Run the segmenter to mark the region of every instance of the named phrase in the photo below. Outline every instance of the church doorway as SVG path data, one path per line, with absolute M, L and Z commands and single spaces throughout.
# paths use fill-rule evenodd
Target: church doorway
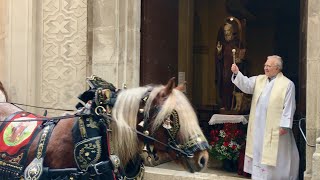
M 200 124 L 208 134 L 208 127 L 207 123 L 213 113 L 217 113 L 222 106 L 219 97 L 221 93 L 217 80 L 217 45 L 223 35 L 224 26 L 227 20 L 234 17 L 238 22 L 235 32 L 241 42 L 240 49 L 245 49 L 243 58 L 244 66 L 247 76 L 262 74 L 267 56 L 275 54 L 281 56 L 284 61 L 283 73 L 294 82 L 296 89 L 296 100 L 297 104 L 296 119 L 305 116 L 306 110 L 306 22 L 306 2 L 302 0 L 285 0 L 281 1 L 273 0 L 268 1 L 258 0 L 221 0 L 217 1 L 207 0 L 142 0 L 141 29 L 141 61 L 140 84 L 144 85 L 153 82 L 165 83 L 171 77 L 175 75 L 177 82 L 187 81 L 187 87 L 186 94 L 198 112 Z M 302 177 L 305 166 L 305 144 L 296 125 L 294 131 L 299 148 L 301 160 L 300 173 Z M 232 93 L 226 95 L 232 97 Z
M 235 17 L 241 24 L 241 43 L 245 51 L 244 60 L 248 75 L 255 75 L 263 73 L 263 65 L 268 55 L 276 54 L 280 56 L 284 59 L 284 73 L 294 82 L 297 87 L 297 98 L 304 108 L 306 102 L 301 102 L 300 94 L 303 95 L 305 90 L 305 69 L 305 45 L 303 41 L 302 20 L 301 16 L 303 9 L 303 3 L 298 0 L 273 1 L 229 0 L 218 1 L 202 0 L 188 0 L 184 1 L 174 0 L 142 0 L 141 23 L 141 75 L 140 81 L 142 85 L 153 82 L 160 83 L 164 83 L 171 77 L 176 76 L 179 81 L 186 80 L 188 88 L 187 93 L 195 106 L 210 106 L 219 105 L 219 88 L 217 84 L 217 70 L 216 63 L 217 43 L 219 38 L 219 31 L 225 23 L 228 17 Z M 303 107 L 300 111 L 304 112 Z

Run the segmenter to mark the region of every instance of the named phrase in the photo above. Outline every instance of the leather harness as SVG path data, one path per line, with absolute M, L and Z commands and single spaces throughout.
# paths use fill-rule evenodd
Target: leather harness
M 111 111 L 116 99 L 118 92 L 113 85 L 93 75 L 88 81 L 90 89 L 77 97 L 87 104 L 84 105 L 80 103 L 76 105 L 78 112 L 74 116 L 76 120 L 72 129 L 73 141 L 75 145 L 74 152 L 74 158 L 78 168 L 51 169 L 47 167 L 43 167 L 43 162 L 45 157 L 46 149 L 51 134 L 55 126 L 61 119 L 70 118 L 70 114 L 64 117 L 43 118 L 47 120 L 43 125 L 43 129 L 39 140 L 35 158 L 24 170 L 24 179 L 78 179 L 83 180 L 92 179 L 96 180 L 105 179 L 142 179 L 144 174 L 144 169 L 143 162 L 139 154 L 129 162 L 126 169 L 131 169 L 129 173 L 120 168 L 120 159 L 115 155 L 111 154 L 110 140 L 109 136 L 111 131 L 110 124 L 112 120 Z M 207 149 L 209 144 L 205 141 L 199 144 L 198 138 L 194 138 L 185 144 L 178 144 L 176 137 L 180 127 L 179 122 L 179 118 L 177 112 L 173 111 L 171 115 L 173 121 L 173 129 L 170 124 L 163 124 L 163 127 L 166 128 L 170 138 L 167 144 L 157 140 L 148 134 L 147 127 L 150 122 L 149 116 L 145 114 L 143 120 L 144 122 L 143 133 L 134 129 L 131 130 L 143 137 L 149 153 L 155 157 L 156 152 L 151 152 L 149 145 L 151 141 L 159 143 L 172 150 L 177 153 L 177 157 L 182 156 L 186 158 L 189 165 L 189 161 L 195 151 Z M 150 89 L 142 99 L 142 103 L 145 103 L 152 89 Z M 161 107 L 157 106 L 151 110 L 153 115 L 159 112 Z M 18 179 L 22 177 L 22 173 L 18 173 L 14 176 Z M 194 171 L 189 167 L 190 171 Z M 135 165 L 140 163 L 140 166 Z

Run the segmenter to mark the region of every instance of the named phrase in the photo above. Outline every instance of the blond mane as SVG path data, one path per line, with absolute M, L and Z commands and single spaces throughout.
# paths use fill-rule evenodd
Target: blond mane
M 125 164 L 139 152 L 139 143 L 137 135 L 134 131 L 128 129 L 136 129 L 137 121 L 137 116 L 139 109 L 140 102 L 150 87 L 138 87 L 140 88 L 127 89 L 120 92 L 112 112 L 114 123 L 112 123 L 112 139 L 114 154 L 118 154 L 122 164 Z M 198 123 L 198 119 L 194 110 L 190 103 L 184 94 L 178 90 L 173 89 L 172 92 L 165 101 L 155 119 L 150 131 L 153 132 L 163 123 L 163 120 L 171 114 L 173 110 L 176 110 L 179 116 L 180 127 L 179 136 L 180 140 L 182 143 L 197 135 L 201 135 L 204 137 Z M 152 103 L 155 99 L 160 91 L 163 90 L 164 86 L 156 86 L 150 93 L 148 99 L 144 108 L 145 116 L 149 115 L 148 113 L 151 108 Z
M 137 134 L 130 129 L 136 129 L 137 121 L 137 116 L 141 99 L 148 89 L 148 87 L 140 87 L 138 88 L 126 89 L 121 91 L 118 96 L 115 104 L 113 108 L 112 113 L 113 121 L 111 125 L 112 131 L 112 140 L 113 148 L 114 152 L 113 153 L 118 155 L 121 161 L 122 165 L 124 165 L 138 153 L 138 146 L 139 140 L 138 142 Z

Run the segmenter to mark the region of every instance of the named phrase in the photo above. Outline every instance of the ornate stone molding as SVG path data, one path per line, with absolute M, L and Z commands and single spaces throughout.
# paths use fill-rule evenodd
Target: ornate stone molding
M 87 69 L 87 0 L 44 0 L 42 3 L 42 39 L 41 67 L 40 92 L 41 96 L 39 104 L 51 107 L 68 108 L 73 108 L 77 101 L 76 97 L 86 88 L 86 83 L 85 81 Z

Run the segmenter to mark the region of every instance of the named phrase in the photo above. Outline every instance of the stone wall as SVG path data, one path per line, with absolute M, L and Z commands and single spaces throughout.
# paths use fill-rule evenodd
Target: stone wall
M 10 101 L 20 103 L 54 108 L 73 109 L 77 101 L 77 96 L 87 88 L 85 77 L 95 74 L 113 83 L 121 89 L 125 83 L 129 88 L 139 86 L 140 62 L 140 21 L 141 1 L 95 0 L 45 0 L 41 1 L 35 0 L 0 0 L 0 64 L 0 78 L 4 83 L 9 93 Z M 24 109 L 36 112 L 43 112 L 43 110 L 31 109 L 23 105 Z M 61 111 L 50 111 L 49 115 L 61 114 Z
M 140 64 L 140 19 L 141 3 L 139 0 L 131 1 L 107 0 L 88 0 L 88 41 L 89 43 L 88 48 L 89 62 L 91 67 L 91 73 L 96 75 L 114 84 L 118 88 L 122 88 L 125 83 L 127 87 L 135 87 L 139 86 Z
M 306 122 L 306 126 L 307 138 L 311 144 L 315 144 L 316 139 L 320 134 L 320 121 L 319 123 L 320 115 L 320 79 L 320 43 L 320 38 L 319 34 L 320 30 L 320 0 L 308 0 L 308 12 L 307 35 L 307 80 L 306 105 L 307 103 L 306 112 Z M 312 174 L 312 156 L 315 150 L 315 148 L 307 146 L 306 149 L 306 164 L 305 179 L 310 179 Z

